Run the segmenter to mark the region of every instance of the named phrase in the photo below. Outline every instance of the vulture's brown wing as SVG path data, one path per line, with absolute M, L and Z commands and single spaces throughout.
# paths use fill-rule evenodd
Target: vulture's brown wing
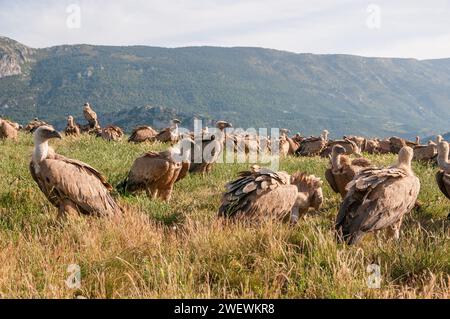
M 156 135 L 156 140 L 157 140 L 161 142 L 168 142 L 172 140 L 171 128 L 165 128 Z
M 436 173 L 436 181 L 440 190 L 446 197 L 450 199 L 450 195 L 447 189 L 447 185 L 449 185 L 450 187 L 450 176 L 449 176 L 442 170 L 441 170 Z
M 102 174 L 97 170 L 91 166 L 83 162 L 73 159 L 68 158 L 64 156 L 57 154 L 55 154 L 54 159 L 62 161 L 66 163 L 74 165 L 79 167 L 93 175 L 110 191 L 114 188 L 108 183 L 108 182 L 105 176 Z
M 267 169 L 263 169 L 259 172 L 242 172 L 237 180 L 231 182 L 226 185 L 227 191 L 223 194 L 221 206 L 219 209 L 219 216 L 228 217 L 250 217 L 262 216 L 281 217 L 289 212 L 294 204 L 297 197 L 297 187 L 293 185 L 288 185 L 284 177 Z
M 171 169 L 174 169 L 173 161 L 171 161 L 169 154 L 166 152 L 157 153 L 159 152 L 146 152 L 143 156 L 139 158 L 133 163 L 132 172 L 139 175 L 148 183 L 155 182 L 170 176 L 172 175 Z
M 146 126 L 139 126 L 134 129 L 128 140 L 128 141 L 135 142 L 143 142 L 147 140 L 153 139 L 158 134 L 155 130 L 150 127 Z
M 185 178 L 186 177 L 188 172 L 189 172 L 190 164 L 189 162 L 182 162 L 182 166 L 180 171 L 177 177 L 176 182 L 177 182 Z
M 337 229 L 349 244 L 353 244 L 357 242 L 364 233 L 376 231 L 392 225 L 413 208 L 419 192 L 420 187 L 420 183 L 417 177 L 413 176 L 407 176 L 402 169 L 388 168 L 390 169 L 382 169 L 366 170 L 351 182 L 349 184 L 349 192 L 342 204 L 337 218 L 336 225 Z
M 370 160 L 360 157 L 362 158 L 357 158 L 353 160 L 352 160 L 351 164 L 355 166 L 365 167 L 369 167 L 372 166 Z
M 45 196 L 51 203 L 53 205 L 57 207 L 59 206 L 60 201 L 58 197 L 58 194 L 53 191 L 55 191 L 52 187 L 48 187 L 49 185 L 45 183 L 43 179 L 39 177 L 36 173 L 35 168 L 33 161 L 30 161 L 29 168 L 31 175 L 33 179 L 37 184 L 39 188 Z
M 68 159 L 62 156 L 55 156 L 55 159 L 47 159 L 40 163 L 40 171 L 37 177 L 40 181 L 38 184 L 43 183 L 46 190 L 52 190 L 52 195 L 57 196 L 59 200 L 68 199 L 77 205 L 83 213 L 98 215 L 112 215 L 120 212 L 121 210 L 109 192 L 111 187 L 100 173 L 88 165 L 79 161 Z
M 332 170 L 333 169 L 329 168 L 325 171 L 325 176 L 327 181 L 332 189 L 335 193 L 339 193 L 339 190 L 333 175 Z

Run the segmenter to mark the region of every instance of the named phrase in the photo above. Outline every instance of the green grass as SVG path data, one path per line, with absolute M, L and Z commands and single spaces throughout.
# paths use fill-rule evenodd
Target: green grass
M 20 134 L 19 142 L 1 141 L 0 149 L 0 297 L 23 297 L 72 298 L 80 295 L 89 298 L 198 298 L 202 297 L 287 298 L 450 298 L 450 233 L 446 217 L 450 208 L 450 202 L 440 192 L 434 180 L 435 166 L 414 163 L 414 169 L 422 184 L 419 199 L 423 206 L 406 217 L 400 241 L 382 238 L 379 242 L 370 234 L 355 248 L 335 243 L 333 225 L 340 199 L 324 181 L 325 204 L 319 212 L 312 212 L 295 226 L 279 223 L 266 223 L 250 226 L 239 224 L 224 225 L 215 218 L 225 183 L 235 177 L 239 171 L 248 168 L 249 164 L 217 164 L 208 177 L 190 176 L 176 184 L 172 200 L 169 204 L 150 200 L 144 195 L 119 197 L 119 201 L 126 209 L 125 215 L 109 220 L 100 218 L 72 217 L 63 225 L 56 222 L 56 211 L 43 196 L 29 174 L 28 167 L 32 146 L 30 135 Z M 164 149 L 164 145 L 112 143 L 84 135 L 81 139 L 69 138 L 51 143 L 59 153 L 86 162 L 103 172 L 114 186 L 124 178 L 134 159 L 145 151 Z M 324 177 L 327 160 L 316 158 L 288 158 L 281 161 L 281 168 L 291 173 L 298 170 Z M 80 289 L 71 289 L 64 283 L 68 276 L 67 266 L 74 263 L 81 267 L 82 281 Z M 381 289 L 367 288 L 367 266 L 373 263 L 380 265 L 382 278 Z M 377 165 L 388 165 L 396 159 L 394 155 L 369 156 Z

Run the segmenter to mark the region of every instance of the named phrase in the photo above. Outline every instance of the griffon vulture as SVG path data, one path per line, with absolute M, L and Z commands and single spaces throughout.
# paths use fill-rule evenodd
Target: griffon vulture
M 343 136 L 344 140 L 349 140 L 355 142 L 358 147 L 361 152 L 367 151 L 364 149 L 366 149 L 367 139 L 363 137 L 359 136 Z
M 439 188 L 444 195 L 450 200 L 450 163 L 448 159 L 449 153 L 449 145 L 446 141 L 442 141 L 442 137 L 438 136 L 438 141 L 441 140 L 438 145 L 438 154 L 437 159 L 438 165 L 440 169 L 436 174 L 436 180 Z M 450 219 L 450 213 L 447 218 Z
M 61 138 L 61 134 L 49 126 L 40 126 L 34 133 L 33 137 L 35 146 L 30 164 L 30 172 L 40 189 L 51 203 L 59 209 L 58 217 L 63 217 L 69 213 L 79 213 L 100 216 L 110 216 L 120 213 L 121 209 L 110 194 L 112 188 L 104 176 L 91 166 L 80 161 L 70 159 L 56 153 L 48 144 L 49 140 L 53 138 Z
M 252 171 L 240 172 L 238 179 L 226 184 L 226 191 L 223 195 L 218 214 L 220 217 L 235 218 L 239 219 L 244 218 L 252 220 L 263 218 L 269 218 L 282 219 L 289 215 L 291 223 L 297 223 L 298 219 L 306 213 L 310 207 L 317 209 L 321 207 L 323 201 L 322 188 L 321 190 L 322 181 L 318 178 L 312 175 L 308 176 L 302 173 L 296 173 L 292 176 L 285 172 L 275 172 L 266 168 L 261 168 L 254 166 Z
M 320 137 L 310 137 L 303 140 L 300 145 L 297 151 L 296 152 L 297 155 L 304 156 L 310 156 L 319 155 L 322 150 L 324 149 L 328 142 L 328 136 L 329 132 L 326 130 L 324 130 L 321 135 Z
M 11 122 L 4 119 L 0 118 L 0 139 L 11 139 L 16 141 L 18 136 L 18 131 L 11 123 Z
M 437 146 L 435 142 L 429 141 L 430 142 L 426 145 L 418 145 L 413 148 L 414 152 L 414 154 L 413 159 L 417 161 L 422 161 L 426 162 L 429 161 L 433 161 L 436 159 L 437 153 Z
M 330 156 L 332 152 L 332 150 L 335 145 L 339 145 L 343 147 L 345 149 L 345 153 L 346 155 L 350 155 L 354 154 L 359 157 L 362 156 L 361 151 L 357 144 L 353 141 L 349 139 L 345 138 L 343 140 L 339 140 L 329 141 L 326 147 L 320 152 L 320 156 L 325 158 Z
M 174 185 L 178 181 L 185 177 L 189 169 L 190 163 L 190 151 L 191 145 L 184 144 L 181 149 L 175 148 L 170 148 L 169 150 L 161 152 L 148 152 L 135 160 L 130 170 L 126 179 L 118 185 L 118 189 L 123 192 L 127 191 L 132 193 L 145 190 L 148 196 L 153 199 L 158 197 L 165 201 L 170 201 Z M 190 144 L 194 142 L 187 140 L 181 142 Z
M 141 143 L 146 141 L 150 141 L 151 142 L 155 141 L 155 137 L 159 133 L 151 127 L 149 126 L 140 126 L 135 128 L 134 128 L 128 140 L 128 142 Z
M 99 129 L 100 127 L 97 116 L 96 112 L 91 108 L 90 104 L 86 102 L 84 105 L 83 110 L 83 114 L 86 120 L 88 121 L 89 125 L 89 129 Z
M 79 126 L 75 124 L 73 116 L 68 116 L 67 121 L 67 125 L 64 131 L 65 135 L 68 136 L 79 136 L 80 134 L 80 130 Z
M 400 151 L 398 157 L 398 162 L 394 165 L 388 168 L 368 168 L 361 170 L 347 186 L 348 192 L 341 205 L 336 221 L 336 228 L 339 240 L 343 240 L 350 244 L 356 244 L 367 232 L 376 232 L 385 228 L 389 228 L 393 231 L 395 238 L 399 238 L 401 225 L 404 215 L 412 210 L 415 205 L 420 188 L 420 181 L 414 174 L 411 167 L 413 152 L 412 148 L 405 146 Z
M 24 128 L 24 130 L 30 133 L 33 133 L 37 128 L 41 126 L 48 125 L 50 125 L 43 121 L 42 121 L 37 118 L 35 118 L 27 124 Z
M 119 127 L 118 126 L 108 125 L 110 126 L 105 127 L 100 130 L 99 136 L 108 141 L 120 141 L 122 138 L 124 134 L 123 130 Z
M 354 177 L 361 169 L 372 166 L 371 165 L 370 161 L 364 158 L 360 158 L 352 160 L 347 156 L 345 155 L 347 152 L 343 146 L 339 145 L 334 145 L 332 149 L 331 160 L 331 168 L 326 169 L 325 175 L 326 179 L 331 187 L 335 193 L 339 193 L 344 199 L 347 193 L 346 187 L 349 182 L 353 180 Z
M 223 149 L 225 138 L 225 128 L 232 127 L 232 124 L 224 121 L 217 121 L 216 126 L 219 132 L 211 134 L 209 137 L 197 139 L 195 139 L 195 143 L 191 151 L 191 163 L 190 167 L 189 172 L 194 173 L 200 173 L 204 174 L 210 172 L 214 164 L 217 160 Z
M 169 143 L 173 144 L 177 142 L 179 139 L 178 128 L 178 124 L 182 123 L 181 122 L 180 120 L 176 119 L 175 119 L 171 121 L 171 126 L 160 131 L 155 137 L 157 141 L 164 143 Z

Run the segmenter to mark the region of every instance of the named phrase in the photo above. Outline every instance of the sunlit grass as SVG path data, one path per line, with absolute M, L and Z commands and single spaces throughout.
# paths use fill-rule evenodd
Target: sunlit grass
M 335 243 L 333 225 L 340 199 L 324 182 L 325 203 L 321 210 L 310 214 L 295 227 L 280 223 L 246 226 L 239 224 L 223 225 L 215 217 L 225 183 L 236 176 L 239 171 L 248 168 L 248 164 L 217 164 L 209 176 L 190 176 L 176 184 L 172 200 L 169 204 L 150 200 L 143 194 L 118 198 L 127 211 L 124 215 L 110 220 L 85 217 L 71 218 L 64 226 L 56 223 L 56 209 L 50 205 L 33 181 L 28 171 L 32 144 L 30 135 L 21 134 L 18 144 L 4 140 L 0 145 L 0 297 L 55 297 L 70 298 L 80 295 L 91 298 L 203 297 L 300 298 L 364 298 L 371 297 L 450 298 L 450 232 L 445 218 L 450 210 L 450 202 L 440 192 L 434 180 L 437 167 L 414 163 L 414 170 L 420 178 L 422 185 L 419 199 L 423 206 L 406 218 L 400 242 L 383 238 L 379 241 L 369 235 L 358 247 L 348 247 Z M 116 185 L 124 178 L 134 159 L 145 151 L 164 149 L 164 145 L 112 143 L 88 136 L 80 138 L 67 138 L 51 143 L 59 153 L 88 163 L 106 175 L 111 184 Z M 301 170 L 323 178 L 327 160 L 318 158 L 288 158 L 281 161 L 281 169 L 290 172 Z M 80 290 L 66 287 L 67 265 L 77 263 L 82 269 L 82 282 Z M 367 266 L 372 263 L 380 265 L 382 277 L 381 289 L 367 288 Z M 369 156 L 378 165 L 388 165 L 395 160 L 395 155 Z

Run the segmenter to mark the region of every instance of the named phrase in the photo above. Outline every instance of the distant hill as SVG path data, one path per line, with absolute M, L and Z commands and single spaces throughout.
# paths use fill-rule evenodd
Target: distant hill
M 172 109 L 177 114 L 184 114 L 187 118 L 199 115 L 213 119 L 225 119 L 240 127 L 284 127 L 307 134 L 316 134 L 326 127 L 334 136 L 353 134 L 384 136 L 397 135 L 406 137 L 423 136 L 448 131 L 450 120 L 450 59 L 420 61 L 415 59 L 369 58 L 359 56 L 299 54 L 259 48 L 190 47 L 173 49 L 141 46 L 120 47 L 83 45 L 67 45 L 41 49 L 33 49 L 7 38 L 0 38 L 0 114 L 25 122 L 36 116 L 59 125 L 64 125 L 66 116 L 70 114 L 80 117 L 82 104 L 88 100 L 100 115 L 112 120 L 114 114 L 134 123 L 146 124 L 150 120 L 133 111 L 148 105 Z

